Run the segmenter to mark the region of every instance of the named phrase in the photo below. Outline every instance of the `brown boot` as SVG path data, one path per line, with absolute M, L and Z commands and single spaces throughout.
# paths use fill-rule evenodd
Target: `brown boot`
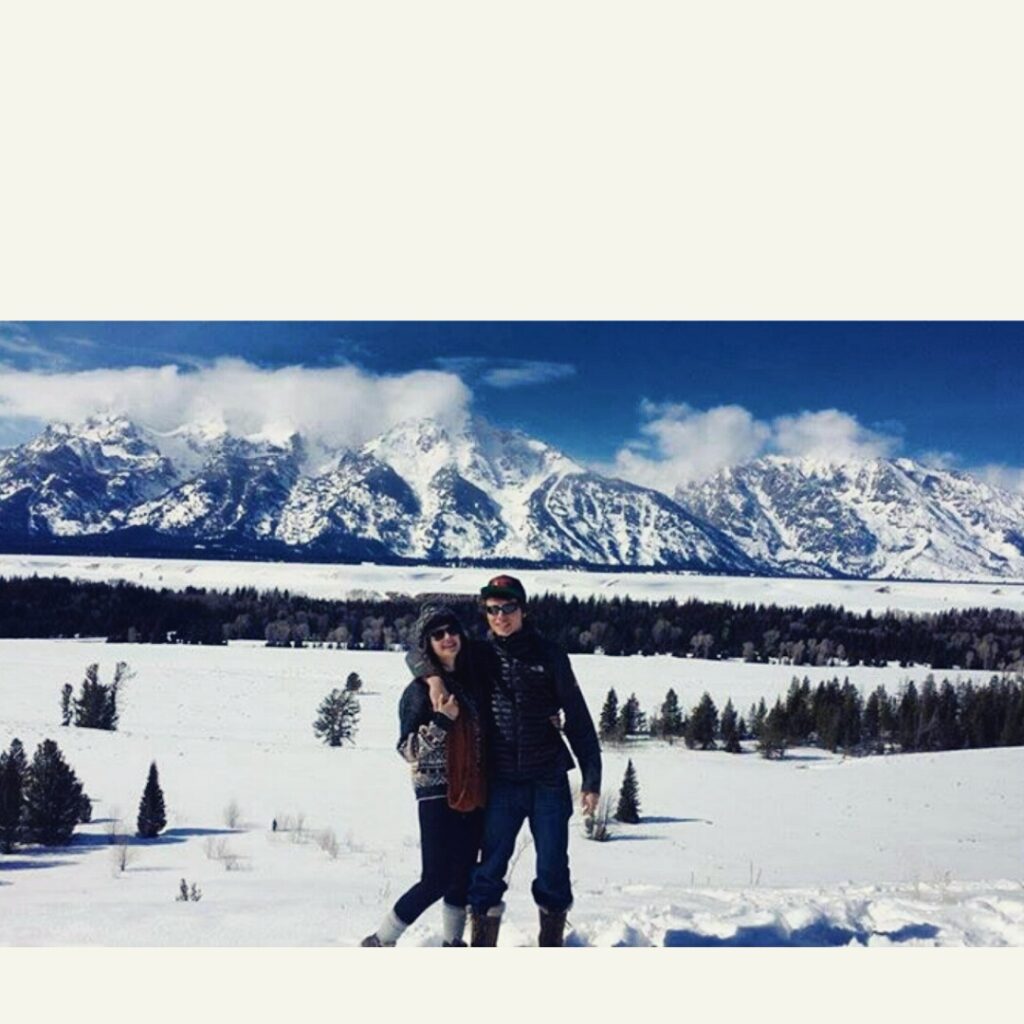
M 552 912 L 540 907 L 539 912 L 540 928 L 538 940 L 538 946 L 563 946 L 563 935 L 566 922 L 567 911 Z
M 484 913 L 479 913 L 474 910 L 471 914 L 471 947 L 496 947 L 501 921 L 501 913 L 491 913 L 496 908 L 491 908 L 491 911 Z

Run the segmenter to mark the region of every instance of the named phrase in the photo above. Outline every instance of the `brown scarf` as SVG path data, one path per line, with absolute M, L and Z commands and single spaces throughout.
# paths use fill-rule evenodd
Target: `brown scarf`
M 486 783 L 481 768 L 481 737 L 477 721 L 463 709 L 447 734 L 447 773 L 448 781 L 447 802 L 452 809 L 463 812 L 467 812 L 484 806 L 486 798 Z

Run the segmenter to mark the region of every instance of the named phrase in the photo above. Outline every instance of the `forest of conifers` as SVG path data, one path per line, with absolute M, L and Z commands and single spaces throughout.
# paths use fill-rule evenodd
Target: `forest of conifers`
M 852 612 L 829 604 L 805 608 L 725 602 L 580 598 L 546 594 L 530 600 L 527 612 L 537 628 L 572 653 L 657 654 L 807 665 L 880 665 L 890 662 L 934 668 L 1018 672 L 1024 669 L 1024 616 L 1008 609 L 956 609 L 928 614 Z M 261 640 L 276 646 L 319 644 L 378 650 L 405 644 L 422 596 L 390 595 L 341 600 L 314 598 L 281 590 L 258 592 L 253 588 L 157 590 L 123 582 L 101 583 L 35 577 L 0 579 L 0 637 L 102 637 L 118 642 L 221 644 L 231 639 Z M 478 607 L 472 597 L 447 598 L 474 633 L 484 629 Z

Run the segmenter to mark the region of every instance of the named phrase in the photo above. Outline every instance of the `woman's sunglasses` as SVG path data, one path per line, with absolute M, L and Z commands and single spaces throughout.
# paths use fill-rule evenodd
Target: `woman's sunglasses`
M 457 637 L 461 637 L 461 631 L 456 626 L 446 626 L 430 631 L 429 636 L 433 641 L 439 641 L 448 636 Z

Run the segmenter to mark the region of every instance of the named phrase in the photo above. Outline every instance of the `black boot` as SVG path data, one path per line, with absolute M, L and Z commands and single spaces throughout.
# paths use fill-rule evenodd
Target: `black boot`
M 501 921 L 501 914 L 480 913 L 473 911 L 471 915 L 471 938 L 470 947 L 496 947 Z
M 566 910 L 554 912 L 541 907 L 539 911 L 540 928 L 538 940 L 538 946 L 563 946 L 563 935 L 566 922 Z
M 442 946 L 445 947 L 466 947 L 466 942 L 459 940 L 454 940 L 452 941 L 443 941 Z

